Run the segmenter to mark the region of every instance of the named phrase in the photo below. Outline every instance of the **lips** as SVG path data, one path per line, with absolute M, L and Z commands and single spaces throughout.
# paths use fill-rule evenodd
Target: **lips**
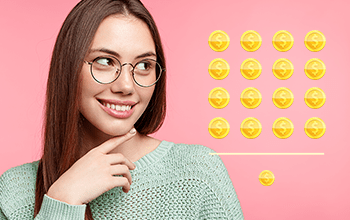
M 99 102 L 103 104 L 103 103 L 107 103 L 117 105 L 126 105 L 133 106 L 137 103 L 136 102 L 130 101 L 122 101 L 110 99 L 98 99 Z
M 105 112 L 113 117 L 121 119 L 123 119 L 127 118 L 131 116 L 134 110 L 134 106 L 138 103 L 131 101 L 124 101 L 105 99 L 98 99 L 100 106 Z

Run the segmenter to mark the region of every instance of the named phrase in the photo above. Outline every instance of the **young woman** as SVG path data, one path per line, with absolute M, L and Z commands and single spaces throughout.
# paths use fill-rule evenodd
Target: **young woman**
M 57 38 L 52 57 L 47 86 L 45 127 L 43 156 L 40 160 L 9 169 L 0 178 L 0 219 L 119 219 L 243 219 L 241 207 L 228 173 L 220 157 L 216 155 L 208 155 L 216 151 L 204 146 L 179 144 L 155 139 L 146 135 L 156 132 L 161 126 L 165 117 L 166 103 L 166 74 L 165 61 L 162 46 L 157 28 L 150 14 L 139 0 L 83 0 L 76 5 L 66 19 Z

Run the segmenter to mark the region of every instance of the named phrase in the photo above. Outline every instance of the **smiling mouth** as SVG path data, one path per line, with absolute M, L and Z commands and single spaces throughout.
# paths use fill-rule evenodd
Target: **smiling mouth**
M 110 109 L 118 111 L 128 111 L 132 109 L 136 104 L 132 105 L 118 105 L 110 103 L 100 100 L 98 100 L 102 105 Z

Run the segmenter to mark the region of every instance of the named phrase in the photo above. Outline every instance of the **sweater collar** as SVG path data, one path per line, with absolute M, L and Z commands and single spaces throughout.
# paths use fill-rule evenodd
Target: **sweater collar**
M 142 169 L 157 162 L 159 160 L 164 156 L 166 155 L 169 150 L 174 144 L 173 142 L 164 141 L 163 139 L 156 149 L 145 155 L 138 160 L 133 163 L 137 166 L 136 167 L 134 170 L 130 170 L 130 172 L 132 172 L 142 168 Z

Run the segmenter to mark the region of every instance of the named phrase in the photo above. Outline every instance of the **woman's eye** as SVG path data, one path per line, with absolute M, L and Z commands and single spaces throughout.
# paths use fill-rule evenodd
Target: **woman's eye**
M 143 70 L 148 70 L 150 67 L 150 63 L 146 62 L 142 62 L 143 63 L 139 63 L 137 66 L 138 69 Z
M 113 65 L 113 63 L 111 59 L 107 58 L 100 58 L 96 60 L 97 63 L 103 65 L 108 66 L 109 65 Z

